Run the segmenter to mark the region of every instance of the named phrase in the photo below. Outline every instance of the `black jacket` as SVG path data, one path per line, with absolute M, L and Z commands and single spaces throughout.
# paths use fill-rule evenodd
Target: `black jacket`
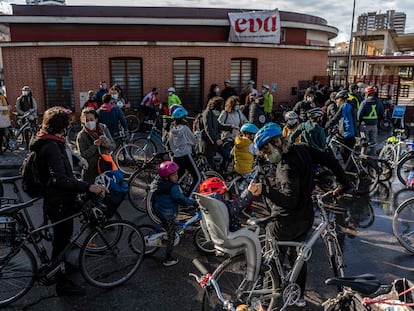
M 54 213 L 65 213 L 66 211 L 74 209 L 74 204 L 78 193 L 88 192 L 89 184 L 78 180 L 74 177 L 65 147 L 65 143 L 52 139 L 44 139 L 36 136 L 30 141 L 30 150 L 37 151 L 37 163 L 41 182 L 46 185 L 44 200 L 44 205 L 48 212 Z

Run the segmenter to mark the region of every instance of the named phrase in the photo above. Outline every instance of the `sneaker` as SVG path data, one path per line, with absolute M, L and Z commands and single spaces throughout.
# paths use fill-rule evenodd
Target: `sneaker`
M 295 304 L 297 307 L 302 308 L 306 307 L 306 301 L 304 296 L 301 296 L 297 302 Z
M 178 263 L 178 259 L 171 257 L 167 259 L 163 262 L 163 265 L 169 267 L 167 266 L 172 266 Z
M 86 292 L 84 288 L 78 285 L 77 285 L 72 281 L 68 279 L 63 279 L 56 284 L 56 292 L 58 296 L 83 296 L 87 293 Z

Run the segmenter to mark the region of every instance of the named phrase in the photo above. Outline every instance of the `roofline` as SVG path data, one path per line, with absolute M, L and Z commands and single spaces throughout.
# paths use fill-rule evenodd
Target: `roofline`
M 316 46 L 294 45 L 272 44 L 250 43 L 213 42 L 188 42 L 166 41 L 160 41 L 156 42 L 152 41 L 62 41 L 58 42 L 54 41 L 55 42 L 0 42 L 0 48 L 15 47 L 32 47 L 55 46 L 174 46 L 197 47 L 203 46 L 208 47 L 231 47 L 262 48 L 285 49 L 319 50 L 323 51 L 327 51 L 331 48 L 328 46 Z

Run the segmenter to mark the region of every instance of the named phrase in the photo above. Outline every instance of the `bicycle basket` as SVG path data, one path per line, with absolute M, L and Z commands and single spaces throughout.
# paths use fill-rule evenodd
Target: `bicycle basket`
M 10 217 L 4 216 L 0 216 L 0 245 L 7 246 L 8 246 L 12 245 L 16 238 L 16 232 L 17 224 L 16 220 Z

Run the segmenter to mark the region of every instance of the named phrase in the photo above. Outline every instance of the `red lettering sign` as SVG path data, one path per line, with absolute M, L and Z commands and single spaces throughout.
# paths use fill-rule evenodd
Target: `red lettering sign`
M 261 18 L 251 18 L 247 19 L 243 18 L 236 19 L 234 28 L 236 32 L 241 33 L 245 32 L 248 28 L 249 32 L 254 33 L 258 32 L 262 30 L 266 32 L 272 32 L 276 31 L 277 27 L 277 20 L 276 16 L 268 16 L 270 17 L 266 17 L 263 21 Z

